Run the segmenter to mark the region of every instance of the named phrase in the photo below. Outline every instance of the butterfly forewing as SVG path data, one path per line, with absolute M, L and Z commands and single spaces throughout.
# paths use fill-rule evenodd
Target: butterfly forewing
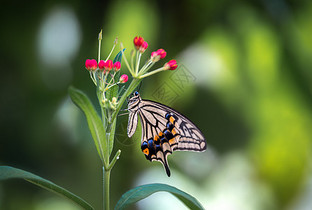
M 135 112 L 130 112 L 129 115 L 128 123 L 127 132 L 129 138 L 132 137 L 135 132 L 135 131 L 137 127 L 138 122 L 138 118 L 137 111 Z
M 127 132 L 129 139 L 134 134 L 137 127 L 138 121 L 137 113 L 139 109 L 139 107 L 141 100 L 140 95 L 132 97 L 128 102 L 128 106 L 129 116 L 128 123 Z
M 135 132 L 137 125 L 137 115 L 139 114 L 141 120 L 142 128 L 141 148 L 147 159 L 151 161 L 158 161 L 163 164 L 168 176 L 170 176 L 170 170 L 166 157 L 176 150 L 193 151 L 204 151 L 206 148 L 206 142 L 204 137 L 200 130 L 187 118 L 173 109 L 157 102 L 141 99 L 137 92 L 130 100 L 128 104 L 129 115 L 128 130 L 128 136 L 131 137 Z

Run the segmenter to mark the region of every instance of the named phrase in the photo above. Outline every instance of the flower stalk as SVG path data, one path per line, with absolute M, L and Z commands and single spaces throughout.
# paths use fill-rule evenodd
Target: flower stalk
M 152 75 L 160 72 L 165 70 L 165 67 L 160 67 L 162 68 L 159 68 L 151 72 L 149 72 L 145 74 L 139 76 L 140 79 L 143 79 L 144 78 Z
M 99 42 L 98 53 L 98 62 L 100 62 L 100 52 L 101 48 L 102 34 L 102 30 L 101 30 L 98 37 Z

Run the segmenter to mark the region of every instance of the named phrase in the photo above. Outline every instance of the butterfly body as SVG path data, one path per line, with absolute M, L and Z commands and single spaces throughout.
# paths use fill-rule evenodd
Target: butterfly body
M 172 154 L 172 152 L 176 150 L 195 151 L 204 151 L 206 148 L 206 142 L 202 133 L 191 121 L 181 114 L 173 109 L 162 104 L 152 101 L 142 99 L 137 91 L 135 92 L 133 97 L 129 100 L 128 104 L 129 118 L 127 132 L 130 138 L 135 132 L 138 122 L 138 116 L 140 116 L 142 127 L 141 149 L 147 159 L 151 161 L 158 161 L 162 163 L 168 176 L 170 176 L 170 171 L 167 159 L 168 155 Z

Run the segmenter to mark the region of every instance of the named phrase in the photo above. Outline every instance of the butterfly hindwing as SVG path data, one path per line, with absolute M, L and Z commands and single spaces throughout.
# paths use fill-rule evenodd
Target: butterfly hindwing
M 142 124 L 142 129 L 141 148 L 147 159 L 151 161 L 158 161 L 162 163 L 165 169 L 168 176 L 170 176 L 170 171 L 169 166 L 167 160 L 167 155 L 172 154 L 172 150 L 170 144 L 166 140 L 162 131 L 165 130 L 165 124 L 160 121 L 154 124 L 152 119 L 147 118 L 144 111 L 142 111 L 138 113 L 140 113 L 140 117 Z
M 172 154 L 172 152 L 176 150 L 197 151 L 204 151 L 206 148 L 206 142 L 204 137 L 200 130 L 187 118 L 173 109 L 157 102 L 141 99 L 138 93 L 130 99 L 128 106 L 129 113 L 128 134 L 129 137 L 133 135 L 137 126 L 137 115 L 139 115 L 141 120 L 142 128 L 141 148 L 147 159 L 151 161 L 158 161 L 162 163 L 168 176 L 170 176 L 170 170 L 167 159 L 168 155 Z

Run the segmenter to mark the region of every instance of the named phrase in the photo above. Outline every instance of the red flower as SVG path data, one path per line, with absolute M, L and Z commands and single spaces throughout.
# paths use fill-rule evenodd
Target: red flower
M 137 35 L 134 39 L 134 42 L 133 40 L 136 49 L 138 50 L 142 45 L 144 41 L 144 39 L 142 37 L 138 36 Z
M 115 70 L 115 71 L 119 71 L 121 67 L 121 63 L 118 61 L 116 62 L 115 62 L 113 66 Z
M 104 68 L 105 66 L 105 70 L 109 71 L 112 70 L 113 66 L 113 64 L 112 60 L 107 60 L 105 63 Z
M 167 53 L 166 52 L 164 49 L 158 49 L 158 50 L 151 53 L 151 60 L 152 58 L 153 62 L 156 62 L 160 60 L 161 59 L 165 58 Z
M 126 83 L 128 80 L 128 76 L 125 74 L 123 74 L 120 78 L 119 82 L 122 83 Z
M 147 49 L 148 45 L 148 44 L 145 40 L 140 47 L 139 50 L 141 53 L 145 53 L 143 52 Z
M 85 63 L 85 68 L 90 71 L 95 71 L 97 68 L 97 63 L 95 59 L 87 59 Z
M 104 70 L 105 66 L 105 61 L 104 60 L 100 60 L 100 63 L 99 61 L 98 66 L 100 70 Z
M 164 49 L 159 49 L 156 51 L 160 57 L 160 59 L 161 59 L 165 58 L 167 53 L 166 52 Z
M 166 69 L 167 70 L 175 70 L 178 66 L 176 60 L 172 59 L 174 60 L 171 60 L 164 65 L 164 66 Z

